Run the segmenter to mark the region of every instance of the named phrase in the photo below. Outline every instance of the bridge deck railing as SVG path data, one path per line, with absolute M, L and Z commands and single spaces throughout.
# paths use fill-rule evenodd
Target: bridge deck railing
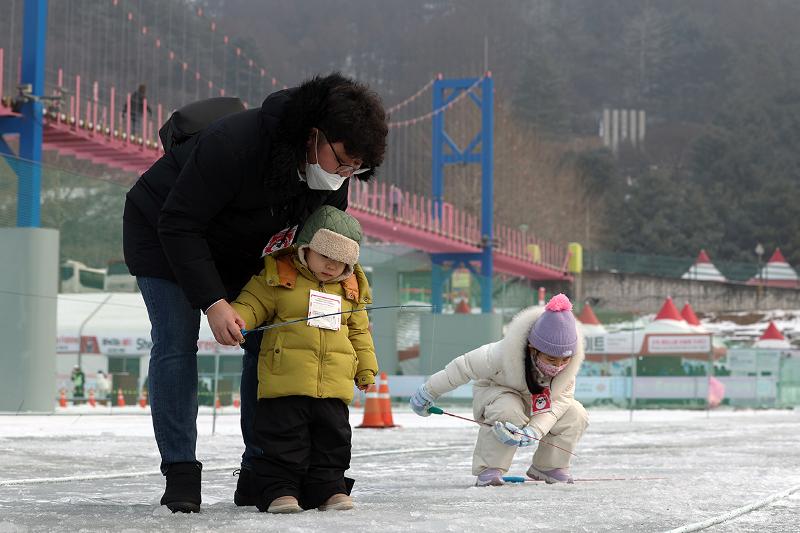
M 434 202 L 431 198 L 401 190 L 393 185 L 375 180 L 366 183 L 354 179 L 349 186 L 349 206 L 405 226 L 435 233 L 444 237 L 479 248 L 482 244 L 482 238 L 479 217 L 459 208 L 448 202 L 443 202 L 441 208 L 441 217 L 436 216 L 437 210 Z M 567 247 L 537 237 L 531 233 L 497 223 L 494 228 L 495 251 L 522 261 L 549 267 L 558 270 L 564 270 L 567 257 Z
M 163 153 L 157 130 L 165 117 L 164 106 L 159 103 L 148 102 L 145 98 L 141 103 L 142 109 L 132 112 L 130 93 L 120 96 L 112 85 L 108 90 L 107 99 L 101 99 L 99 83 L 95 81 L 87 85 L 80 75 L 75 75 L 72 80 L 66 79 L 63 68 L 57 68 L 57 82 L 48 91 L 46 96 L 61 98 L 46 101 L 44 112 L 45 124 L 58 129 L 68 129 L 99 140 L 115 141 L 128 148 L 152 153 L 153 161 Z M 0 50 L 0 105 L 7 107 L 17 94 L 4 94 L 4 81 L 2 77 L 4 70 L 5 52 L 1 47 Z
M 131 112 L 131 94 L 119 95 L 113 86 L 108 89 L 106 102 L 100 100 L 100 89 L 96 81 L 89 84 L 76 74 L 71 81 L 66 79 L 63 69 L 59 68 L 52 96 L 62 96 L 62 101 L 49 101 L 45 107 L 46 143 L 59 150 L 100 163 L 131 170 L 144 170 L 164 152 L 156 131 L 165 118 L 164 105 L 150 103 L 145 99 L 139 112 Z M 355 180 L 350 190 L 350 204 L 371 214 L 378 215 L 397 223 L 436 234 L 446 238 L 478 248 L 482 246 L 483 239 L 479 217 L 444 201 L 438 210 L 431 198 L 401 190 L 384 182 L 367 184 Z M 541 239 L 529 232 L 498 224 L 494 228 L 494 245 L 496 252 L 520 261 L 563 271 L 567 255 L 566 246 Z M 0 112 L 8 112 L 9 100 L 15 95 L 3 94 L 4 50 L 0 48 L 0 105 Z

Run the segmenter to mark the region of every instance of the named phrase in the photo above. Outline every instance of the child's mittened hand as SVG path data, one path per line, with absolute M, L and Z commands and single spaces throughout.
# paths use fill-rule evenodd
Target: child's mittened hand
M 539 437 L 533 429 L 529 427 L 519 428 L 511 422 L 504 422 L 496 421 L 492 429 L 495 438 L 503 444 L 510 446 L 525 447 L 537 445 Z
M 425 417 L 430 416 L 430 412 L 428 412 L 428 408 L 434 405 L 435 398 L 429 393 L 423 383 L 414 393 L 409 400 L 410 405 L 412 409 L 417 415 Z
M 373 373 L 369 370 L 363 370 L 358 373 L 354 379 L 355 384 L 358 389 L 362 391 L 366 391 L 369 387 L 371 385 L 375 383 L 375 377 Z

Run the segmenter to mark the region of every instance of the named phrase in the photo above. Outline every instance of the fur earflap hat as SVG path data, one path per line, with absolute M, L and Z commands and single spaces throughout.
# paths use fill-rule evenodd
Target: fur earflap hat
M 352 274 L 352 269 L 359 259 L 360 247 L 359 247 L 363 234 L 360 224 L 354 217 L 332 206 L 323 205 L 308 217 L 297 239 L 298 250 L 301 259 L 305 264 L 304 248 L 310 248 L 316 252 L 335 260 L 343 262 L 350 268 L 346 269 Z

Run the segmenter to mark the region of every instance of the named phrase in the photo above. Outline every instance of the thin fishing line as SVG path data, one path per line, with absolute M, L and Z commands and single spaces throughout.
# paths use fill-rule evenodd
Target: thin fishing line
M 62 301 L 90 304 L 97 304 L 101 302 L 95 300 L 74 298 L 64 297 L 60 295 L 56 297 L 31 293 L 26 293 L 14 291 L 2 290 L 0 288 L 0 294 L 6 294 L 11 295 Z M 115 303 L 106 303 L 103 307 L 122 307 L 140 309 L 145 309 L 144 304 L 140 305 L 135 305 Z M 81 294 L 92 295 L 104 294 L 105 293 L 79 293 Z M 106 293 L 105 294 L 137 294 L 139 293 Z
M 453 414 L 438 407 L 433 406 L 427 409 L 431 414 L 440 414 L 445 415 L 491 428 L 495 426 L 492 424 Z M 578 458 L 578 455 L 564 448 L 549 442 L 545 441 L 540 438 L 533 437 L 520 431 L 515 431 L 507 430 L 511 433 L 526 437 L 547 445 L 554 447 L 572 455 Z
M 241 333 L 245 335 L 252 332 L 261 331 L 265 331 L 271 329 L 309 320 L 319 318 L 363 311 L 368 311 L 384 309 L 392 309 L 397 308 L 401 309 L 408 308 L 428 308 L 433 307 L 428 305 L 393 305 L 391 306 L 379 306 L 367 307 L 319 315 L 292 320 L 274 324 L 270 324 L 252 329 L 242 329 Z

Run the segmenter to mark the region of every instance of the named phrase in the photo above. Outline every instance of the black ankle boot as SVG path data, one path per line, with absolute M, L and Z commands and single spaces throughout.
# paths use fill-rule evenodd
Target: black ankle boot
M 233 474 L 234 476 L 238 474 L 237 486 L 234 495 L 234 503 L 238 506 L 254 506 L 257 504 L 255 494 L 255 488 L 253 485 L 253 473 L 251 469 L 247 468 L 243 468 L 236 470 Z
M 201 497 L 201 478 L 202 464 L 198 462 L 170 463 L 166 472 L 166 489 L 160 501 L 161 505 L 165 505 L 174 513 L 179 512 L 188 513 L 200 511 Z

